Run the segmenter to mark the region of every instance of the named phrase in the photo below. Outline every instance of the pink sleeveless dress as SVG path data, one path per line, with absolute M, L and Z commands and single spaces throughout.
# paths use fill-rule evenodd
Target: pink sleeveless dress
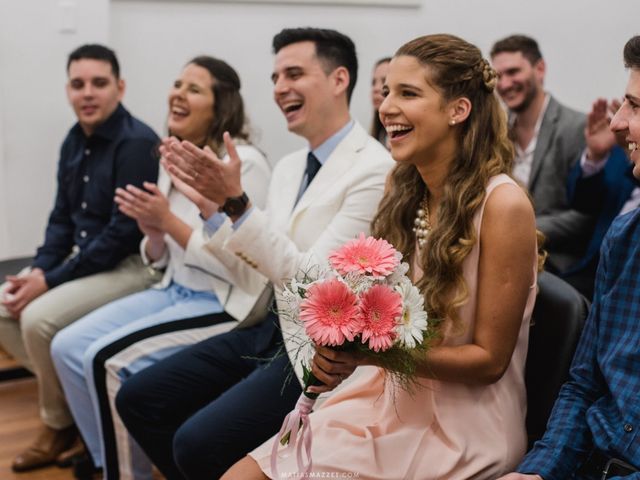
M 332 477 L 385 480 L 424 479 L 433 480 L 494 479 L 514 468 L 524 455 L 527 441 L 525 427 L 526 401 L 524 369 L 527 350 L 530 319 L 536 295 L 536 281 L 530 287 L 517 342 L 510 365 L 502 378 L 494 384 L 477 386 L 426 379 L 421 382 L 424 386 L 411 395 L 400 389 L 385 389 L 383 373 L 378 367 L 362 367 L 353 381 L 336 390 L 310 417 L 313 439 L 312 449 L 313 471 L 319 475 L 332 471 Z M 468 302 L 459 310 L 461 320 L 467 327 L 461 335 L 444 335 L 443 345 L 470 344 L 474 327 L 478 276 L 479 246 L 477 242 L 463 264 L 463 274 L 469 290 Z M 271 479 L 270 461 L 273 438 L 249 454 Z M 297 471 L 295 454 L 278 462 L 279 473 L 287 478 L 299 478 L 291 474 Z M 507 183 L 519 188 L 507 175 L 497 175 L 489 181 L 485 201 L 495 187 Z M 479 239 L 484 203 L 473 219 Z M 536 272 L 536 252 L 531 252 L 531 268 Z

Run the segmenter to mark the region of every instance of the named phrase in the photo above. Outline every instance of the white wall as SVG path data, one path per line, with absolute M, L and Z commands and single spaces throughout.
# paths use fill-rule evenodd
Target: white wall
M 285 122 L 273 103 L 269 78 L 272 66 L 271 39 L 281 28 L 308 25 L 335 28 L 351 36 L 357 45 L 361 69 L 351 111 L 365 125 L 370 121 L 368 86 L 371 67 L 377 58 L 390 54 L 405 41 L 422 34 L 442 32 L 455 33 L 477 44 L 486 53 L 496 39 L 512 33 L 526 33 L 538 39 L 548 64 L 547 87 L 561 102 L 585 111 L 594 97 L 621 95 L 627 78 L 622 66 L 621 49 L 627 39 L 638 32 L 634 19 L 640 11 L 637 0 L 619 0 L 610 3 L 593 0 L 425 0 L 420 8 L 399 8 L 276 4 L 193 2 L 162 0 L 76 0 L 77 33 L 69 34 L 58 33 L 59 9 L 56 0 L 23 0 L 19 2 L 0 2 L 0 197 L 7 209 L 0 208 L 0 258 L 31 253 L 42 239 L 42 230 L 53 198 L 57 153 L 62 138 L 74 119 L 63 94 L 65 57 L 75 46 L 88 41 L 108 42 L 117 50 L 128 87 L 125 102 L 130 111 L 163 133 L 167 90 L 186 60 L 201 53 L 222 57 L 237 69 L 243 81 L 243 94 L 254 130 L 259 133 L 258 142 L 273 161 L 304 142 L 286 131 Z M 3 241 L 3 227 L 8 234 Z
M 243 93 L 253 125 L 261 131 L 259 142 L 273 161 L 303 142 L 286 132 L 284 120 L 272 101 L 270 75 L 272 66 L 271 39 L 281 28 L 308 25 L 336 28 L 352 37 L 358 49 L 361 69 L 352 108 L 355 117 L 368 125 L 371 115 L 368 97 L 368 85 L 372 64 L 380 57 L 392 54 L 402 43 L 419 35 L 440 32 L 455 33 L 475 43 L 487 53 L 494 41 L 513 32 L 527 33 L 538 39 L 548 63 L 548 88 L 563 102 L 582 110 L 587 109 L 595 95 L 619 95 L 623 91 L 626 77 L 621 60 L 621 50 L 625 41 L 638 32 L 631 12 L 638 9 L 636 0 L 620 0 L 615 3 L 616 11 L 599 0 L 511 0 L 424 0 L 421 8 L 400 8 L 272 4 L 268 5 L 240 3 L 117 0 L 112 3 L 111 39 L 121 57 L 126 61 L 129 86 L 128 105 L 162 132 L 166 113 L 165 96 L 170 84 L 183 64 L 192 56 L 203 53 L 221 57 L 237 69 L 243 82 Z
M 7 230 L 8 224 L 7 217 L 8 213 L 8 204 L 7 206 L 8 198 L 6 188 L 2 188 L 0 191 L 0 252 L 8 251 L 9 239 Z M 4 145 L 2 137 L 2 117 L 0 114 L 0 185 L 2 185 L 2 179 L 6 178 L 4 158 Z M 0 102 L 0 111 L 2 111 L 2 106 Z
M 64 91 L 66 58 L 69 52 L 79 44 L 91 41 L 108 42 L 109 0 L 77 0 L 75 11 L 76 33 L 60 33 L 61 18 L 57 0 L 24 0 L 12 2 L 1 0 L 0 7 L 0 200 L 0 259 L 20 255 L 33 254 L 37 245 L 42 242 L 44 227 L 54 198 L 56 167 L 61 140 L 73 122 L 74 116 L 67 104 Z

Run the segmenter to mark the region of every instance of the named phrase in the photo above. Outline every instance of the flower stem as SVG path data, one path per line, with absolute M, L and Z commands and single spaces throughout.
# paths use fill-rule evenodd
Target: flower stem
M 319 395 L 318 393 L 307 392 L 307 388 L 310 386 L 319 386 L 324 384 L 315 377 L 311 371 L 307 366 L 303 364 L 303 381 L 304 383 L 303 394 L 307 397 L 313 400 L 317 399 Z M 280 442 L 283 446 L 287 445 L 290 441 L 291 431 L 289 431 L 281 437 Z M 302 426 L 302 422 L 300 422 L 300 427 Z

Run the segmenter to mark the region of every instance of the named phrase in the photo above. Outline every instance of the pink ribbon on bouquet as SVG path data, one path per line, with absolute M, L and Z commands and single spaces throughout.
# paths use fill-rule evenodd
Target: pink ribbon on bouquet
M 277 465 L 279 453 L 283 454 L 283 458 L 288 456 L 295 450 L 299 473 L 306 474 L 310 472 L 312 465 L 311 455 L 312 433 L 309 423 L 308 416 L 311 412 L 316 400 L 308 397 L 303 392 L 296 404 L 295 408 L 286 417 L 279 433 L 276 437 L 273 444 L 271 455 L 271 472 L 274 478 L 280 478 L 278 472 Z M 282 437 L 290 432 L 288 445 L 280 452 L 278 450 Z M 303 447 L 306 454 L 307 461 L 306 464 L 303 458 Z

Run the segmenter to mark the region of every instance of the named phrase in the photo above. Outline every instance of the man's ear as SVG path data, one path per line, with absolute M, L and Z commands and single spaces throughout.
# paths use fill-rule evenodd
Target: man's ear
M 349 72 L 346 67 L 342 66 L 338 66 L 331 74 L 333 79 L 335 91 L 336 94 L 340 94 L 347 90 L 349 86 L 350 78 Z
M 124 79 L 121 78 L 117 80 L 118 95 L 118 99 L 120 102 L 123 98 L 126 90 L 126 84 L 124 80 Z
M 541 57 L 533 66 L 533 67 L 536 77 L 539 81 L 542 85 L 543 84 L 545 75 L 546 73 L 546 65 L 545 61 Z
M 472 105 L 470 101 L 467 97 L 460 97 L 449 102 L 448 110 L 449 112 L 449 124 L 452 125 L 460 124 L 466 120 L 470 114 L 472 109 Z

